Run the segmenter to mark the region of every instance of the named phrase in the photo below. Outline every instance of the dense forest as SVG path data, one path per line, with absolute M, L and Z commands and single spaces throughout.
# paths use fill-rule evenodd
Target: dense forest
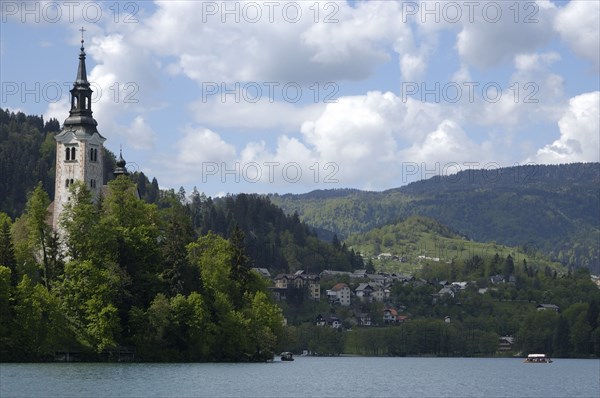
M 271 195 L 271 201 L 290 213 L 297 212 L 302 220 L 312 226 L 332 231 L 344 238 L 390 224 L 394 224 L 412 215 L 422 215 L 436 220 L 470 239 L 481 242 L 493 241 L 507 246 L 521 246 L 523 251 L 531 253 L 539 251 L 569 267 L 586 267 L 596 273 L 600 273 L 600 196 L 598 190 L 600 183 L 600 163 L 558 165 L 530 165 L 491 170 L 467 170 L 454 175 L 434 177 L 399 188 L 382 192 L 366 192 L 350 190 L 317 191 L 301 195 Z
M 475 174 L 434 178 L 382 193 L 347 190 L 316 191 L 305 195 L 270 196 L 249 194 L 211 198 L 196 190 L 160 190 L 158 182 L 139 172 L 113 179 L 114 154 L 105 150 L 106 194 L 94 204 L 87 188 L 78 183 L 71 185 L 72 197 L 61 223 L 64 233 L 58 236 L 47 224 L 48 208 L 54 187 L 55 132 L 59 129 L 58 121 L 0 110 L 0 360 L 5 361 L 52 360 L 67 352 L 81 360 L 118 360 L 121 355 L 144 361 L 264 361 L 281 349 L 322 354 L 473 356 L 497 354 L 499 336 L 515 336 L 515 344 L 507 355 L 542 352 L 561 357 L 600 356 L 600 292 L 584 267 L 598 267 L 599 233 L 598 164 L 501 169 L 501 178 L 479 177 Z M 275 303 L 267 287 L 272 283 L 251 270 L 252 266 L 266 268 L 272 273 L 319 272 L 324 270 L 408 272 L 409 279 L 396 279 L 386 285 L 390 295 L 382 301 L 363 302 L 355 298 L 348 308 L 329 302 L 324 292 L 341 281 L 353 290 L 370 279 L 352 279 L 347 275 L 321 277 L 321 300 L 310 300 L 306 288 L 291 288 L 285 301 Z M 336 316 L 342 322 L 339 329 L 314 325 L 316 315 Z M 389 325 L 382 319 L 382 310 L 394 308 L 408 321 Z M 464 281 L 467 287 L 450 295 L 439 294 L 443 282 Z M 398 256 L 391 263 L 368 258 L 385 251 Z M 369 314 L 373 326 L 364 327 L 357 322 L 357 314 Z M 537 311 L 539 302 L 556 305 L 560 311 Z
M 97 204 L 92 203 L 90 191 L 82 184 L 76 183 L 70 187 L 72 195 L 61 222 L 64 233 L 59 236 L 47 225 L 49 198 L 40 183 L 30 196 L 24 214 L 13 223 L 7 215 L 1 214 L 0 269 L 2 327 L 0 331 L 0 353 L 3 360 L 51 360 L 59 352 L 68 352 L 82 360 L 114 359 L 125 352 L 135 353 L 137 360 L 202 361 L 256 361 L 272 359 L 283 325 L 281 310 L 272 301 L 262 278 L 251 270 L 251 261 L 244 250 L 244 233 L 234 225 L 229 241 L 211 232 L 198 238 L 194 236 L 187 207 L 173 197 L 171 207 L 162 210 L 137 198 L 135 184 L 123 176 L 110 182 L 107 195 Z

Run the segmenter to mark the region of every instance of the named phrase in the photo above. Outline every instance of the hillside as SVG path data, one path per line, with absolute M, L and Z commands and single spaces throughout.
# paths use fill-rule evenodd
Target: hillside
M 483 242 L 494 241 L 503 245 L 520 246 L 528 253 L 540 251 L 567 266 L 588 267 L 593 272 L 600 272 L 600 201 L 598 187 L 600 183 L 600 163 L 583 164 L 518 166 L 491 171 L 469 170 L 451 176 L 435 177 L 383 192 L 348 191 L 345 195 L 336 195 L 329 198 L 321 191 L 300 195 L 272 195 L 270 200 L 288 212 L 297 212 L 302 220 L 315 227 L 329 230 L 344 238 L 357 233 L 364 233 L 374 228 L 394 223 L 411 215 L 421 215 L 433 218 L 472 240 Z
M 539 256 L 528 254 L 517 248 L 498 244 L 494 242 L 484 243 L 469 240 L 449 228 L 430 218 L 421 216 L 411 216 L 406 219 L 395 224 L 389 224 L 379 228 L 375 228 L 363 234 L 354 234 L 347 239 L 346 243 L 363 254 L 372 258 L 377 269 L 387 272 L 413 273 L 427 263 L 448 263 L 452 261 L 463 261 L 475 255 L 485 258 L 491 257 L 496 254 L 504 258 L 510 254 L 519 264 L 524 260 L 541 268 L 548 266 L 552 268 L 563 268 L 557 263 L 553 263 Z

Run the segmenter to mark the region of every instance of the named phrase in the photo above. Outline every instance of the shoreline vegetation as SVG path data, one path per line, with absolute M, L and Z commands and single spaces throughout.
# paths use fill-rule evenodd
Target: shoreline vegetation
M 502 169 L 508 176 L 492 185 L 485 179 L 474 193 L 467 177 L 460 184 L 432 179 L 387 192 L 319 191 L 295 197 L 242 194 L 213 199 L 200 193 L 160 189 L 157 179 L 150 180 L 141 172 L 103 182 L 101 199 L 94 203 L 86 186 L 76 182 L 69 186 L 71 198 L 57 232 L 48 225 L 50 197 L 54 196 L 57 121 L 0 110 L 5 152 L 2 185 L 7 194 L 0 197 L 0 361 L 52 361 L 56 358 L 93 360 L 167 362 L 244 362 L 269 360 L 277 352 L 395 356 L 497 356 L 500 337 L 512 337 L 509 353 L 545 353 L 554 357 L 600 357 L 600 290 L 590 279 L 589 269 L 598 270 L 598 163 Z M 264 278 L 250 268 L 260 267 L 273 275 L 303 272 L 316 277 L 317 301 L 305 287 L 288 287 L 286 300 L 276 301 L 271 279 Z M 355 291 L 372 280 L 342 276 L 361 270 L 373 276 L 378 272 L 409 274 L 381 286 L 388 291 L 382 300 L 361 301 Z M 343 306 L 324 293 L 338 284 L 346 284 L 353 303 Z M 115 155 L 105 150 L 102 157 L 107 179 L 115 166 Z M 510 172 L 536 171 L 536 181 L 515 181 Z M 482 232 L 509 235 L 516 245 L 508 247 Z M 397 322 L 386 324 L 382 311 L 397 311 Z M 336 317 L 336 328 L 316 321 Z M 463 233 L 476 226 L 471 238 L 489 243 L 474 242 Z M 557 252 L 551 259 L 539 242 Z M 549 305 L 556 310 L 538 311 L 538 305 Z M 386 252 L 393 260 L 375 259 Z M 440 282 L 459 284 L 456 289 Z
M 0 251 L 4 264 L 0 268 L 0 361 L 88 360 L 163 362 L 265 362 L 281 351 L 317 353 L 323 355 L 497 357 L 500 336 L 514 336 L 510 353 L 545 353 L 554 357 L 600 357 L 600 291 L 585 268 L 560 273 L 524 260 L 516 265 L 511 256 L 473 257 L 449 264 L 435 263 L 424 266 L 416 278 L 391 284 L 387 302 L 354 300 L 353 306 L 342 306 L 324 299 L 312 300 L 306 287 L 293 290 L 286 301 L 275 302 L 268 288 L 270 281 L 251 269 L 252 258 L 246 254 L 244 233 L 230 217 L 229 240 L 210 231 L 197 237 L 190 225 L 189 208 L 176 194 L 162 199 L 170 203 L 164 209 L 145 202 L 135 195 L 135 184 L 123 175 L 109 183 L 107 193 L 97 205 L 92 203 L 88 189 L 78 182 L 71 185 L 72 198 L 63 214 L 61 238 L 47 224 L 49 199 L 40 184 L 30 196 L 24 215 L 13 222 L 0 213 Z M 454 281 L 475 281 L 453 295 L 438 293 L 442 277 Z M 399 309 L 406 321 L 388 326 L 382 319 L 382 310 L 390 305 Z M 315 325 L 315 315 L 335 316 L 337 327 Z M 371 326 L 356 325 L 356 310 L 371 317 Z M 342 281 L 329 278 L 321 278 L 321 292 Z M 343 245 L 330 245 L 341 259 L 351 252 Z M 506 282 L 494 284 L 487 279 L 499 273 Z M 232 197 L 229 205 L 235 210 L 243 201 Z M 549 308 L 541 311 L 535 303 L 552 303 Z M 353 290 L 363 281 L 346 281 Z M 307 239 L 298 229 L 296 239 Z M 251 201 L 259 198 L 243 197 L 246 205 Z

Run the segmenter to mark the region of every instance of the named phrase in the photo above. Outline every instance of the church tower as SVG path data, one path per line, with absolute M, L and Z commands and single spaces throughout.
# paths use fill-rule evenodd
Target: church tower
M 93 199 L 97 200 L 100 194 L 104 180 L 103 165 L 103 144 L 106 139 L 98 133 L 96 120 L 92 117 L 91 100 L 92 91 L 88 82 L 86 69 L 83 33 L 85 29 L 81 28 L 82 35 L 78 69 L 76 79 L 70 92 L 71 96 L 69 115 L 64 122 L 62 130 L 55 138 L 57 143 L 56 154 L 56 166 L 55 195 L 53 213 L 53 226 L 55 230 L 59 227 L 60 217 L 65 205 L 69 199 L 69 186 L 76 181 L 83 181 L 91 191 Z

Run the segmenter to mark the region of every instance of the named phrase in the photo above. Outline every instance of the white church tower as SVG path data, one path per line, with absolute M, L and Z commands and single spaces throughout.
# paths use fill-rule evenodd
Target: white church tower
M 56 231 L 59 227 L 60 217 L 66 203 L 69 199 L 69 186 L 76 181 L 83 181 L 91 191 L 93 199 L 97 200 L 100 194 L 104 180 L 103 165 L 103 144 L 106 139 L 97 131 L 97 121 L 92 117 L 91 100 L 92 91 L 87 78 L 83 34 L 85 29 L 81 28 L 82 35 L 78 69 L 76 79 L 71 90 L 71 104 L 68 118 L 64 122 L 62 130 L 55 138 L 57 143 L 56 154 L 56 168 L 55 195 L 53 211 L 53 227 Z

